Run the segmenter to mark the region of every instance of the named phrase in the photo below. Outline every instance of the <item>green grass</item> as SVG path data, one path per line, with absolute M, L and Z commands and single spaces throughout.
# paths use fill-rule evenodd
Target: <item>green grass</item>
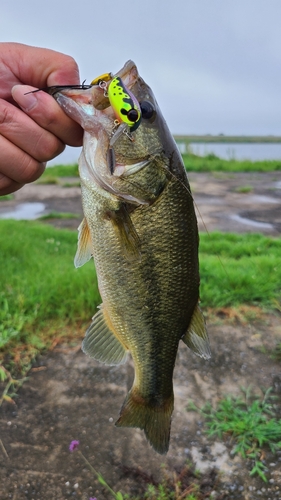
M 0 384 L 1 382 L 4 387 L 2 394 L 0 394 L 0 406 L 2 405 L 3 401 L 6 401 L 10 403 L 14 403 L 14 399 L 16 396 L 19 389 L 27 379 L 28 378 L 23 378 L 19 380 L 14 379 L 7 369 L 2 365 L 0 365 Z
M 60 179 L 66 177 L 79 177 L 78 170 L 78 165 L 76 162 L 75 164 L 65 165 L 58 165 L 46 168 L 44 172 L 40 178 L 35 182 L 38 184 L 59 184 L 61 183 Z M 64 187 L 71 187 L 77 184 L 73 184 L 66 182 L 68 183 L 64 183 Z
M 204 156 L 198 156 L 191 153 L 181 154 L 187 171 L 204 172 L 213 172 L 217 171 L 228 172 L 260 172 L 281 171 L 281 160 L 268 160 L 256 161 L 244 160 L 244 161 L 232 159 L 228 160 L 222 159 L 211 153 Z M 59 165 L 47 168 L 39 180 L 40 183 L 56 182 L 55 179 L 61 177 L 78 177 L 78 164 L 71 165 Z
M 49 175 L 45 175 L 43 174 L 36 182 L 36 184 L 45 185 L 58 185 L 60 182 L 58 177 Z
M 79 269 L 74 269 L 73 260 L 77 243 L 77 233 L 72 231 L 58 230 L 52 227 L 37 223 L 21 221 L 3 220 L 0 224 L 0 281 L 1 285 L 0 296 L 0 328 L 1 348 L 26 342 L 39 348 L 45 347 L 41 331 L 52 319 L 62 326 L 66 324 L 89 320 L 100 302 L 98 291 L 94 266 L 92 262 Z
M 81 186 L 80 181 L 76 182 L 66 182 L 62 184 L 62 187 L 66 188 L 73 187 L 79 187 Z
M 12 194 L 9 194 L 5 195 L 1 195 L 0 198 L 0 202 L 3 201 L 9 201 L 13 199 L 14 199 L 14 195 Z
M 231 136 L 223 134 L 215 135 L 210 134 L 200 135 L 192 134 L 194 135 L 185 135 L 175 134 L 174 139 L 179 143 L 184 143 L 188 145 L 194 143 L 216 143 L 239 144 L 244 143 L 249 144 L 253 143 L 264 144 L 281 144 L 281 137 L 272 135 L 262 136 L 254 135 L 256 136 L 238 135 L 231 135 Z
M 172 481 L 165 480 L 157 486 L 151 485 L 148 486 L 146 491 L 144 494 L 144 499 L 151 500 L 199 500 L 205 497 L 200 493 L 200 487 L 195 483 L 191 484 L 186 489 L 180 480 L 176 483 L 172 484 Z M 187 491 L 193 492 L 188 494 Z
M 227 172 L 268 172 L 281 170 L 281 160 L 272 160 L 254 161 L 246 160 L 242 161 L 233 159 L 227 160 L 222 159 L 211 153 L 203 157 L 190 154 L 183 154 L 182 156 L 187 171 L 204 172 L 224 171 Z
M 39 217 L 38 220 L 42 220 L 61 219 L 72 219 L 74 218 L 79 219 L 82 217 L 79 215 L 74 213 L 64 212 L 60 212 L 52 211 L 51 213 Z
M 251 396 L 250 389 L 244 391 L 244 399 L 237 397 L 227 396 L 220 401 L 215 409 L 208 402 L 203 408 L 199 409 L 192 402 L 187 409 L 198 411 L 206 418 L 207 434 L 210 436 L 217 436 L 220 438 L 231 435 L 235 443 L 234 453 L 240 455 L 253 461 L 253 466 L 250 472 L 250 475 L 258 474 L 266 483 L 267 481 L 265 474 L 266 467 L 261 458 L 265 447 L 269 447 L 273 453 L 281 449 L 281 420 L 276 419 L 276 410 L 274 404 L 274 398 L 270 395 L 271 389 L 266 392 L 262 400 L 255 396 Z
M 78 177 L 78 165 L 76 162 L 75 164 L 63 165 L 56 165 L 51 167 L 47 167 L 44 172 L 42 176 L 42 178 L 51 177 Z
M 236 192 L 243 194 L 245 194 L 249 193 L 253 191 L 253 187 L 251 186 L 246 185 L 244 186 L 240 186 L 235 189 Z
M 56 229 L 51 226 L 36 222 L 24 221 L 0 220 L 0 348 L 6 352 L 11 347 L 24 343 L 40 350 L 47 345 L 41 330 L 47 328 L 51 322 L 56 322 L 58 331 L 63 331 L 66 325 L 74 325 L 80 322 L 89 322 L 100 301 L 93 261 L 78 269 L 74 269 L 73 260 L 77 244 L 77 232 Z M 214 233 L 205 234 L 201 235 L 200 250 L 201 284 L 201 299 L 203 308 L 214 307 L 238 306 L 242 304 L 247 304 L 276 309 L 280 303 L 281 289 L 281 240 L 253 234 L 241 235 Z
M 248 304 L 275 309 L 281 298 L 281 238 L 272 238 L 257 234 L 236 234 L 215 232 L 208 234 L 200 234 L 200 264 L 201 286 L 201 299 L 203 307 L 215 307 L 238 306 L 242 304 Z
M 271 357 L 275 360 L 281 362 L 281 343 L 279 343 L 281 342 L 277 343 L 275 348 L 273 352 L 272 350 Z

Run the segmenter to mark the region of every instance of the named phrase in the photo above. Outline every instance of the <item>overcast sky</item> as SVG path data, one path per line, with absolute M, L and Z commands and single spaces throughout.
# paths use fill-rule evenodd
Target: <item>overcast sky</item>
M 49 48 L 72 55 L 79 63 L 81 79 L 88 83 L 95 77 L 105 72 L 117 72 L 127 59 L 134 59 L 142 76 L 152 88 L 158 101 L 172 133 L 191 134 L 270 134 L 281 135 L 281 0 L 128 0 L 124 2 L 109 0 L 50 0 L 43 2 L 39 0 L 1 0 L 0 29 L 0 41 L 13 41 Z

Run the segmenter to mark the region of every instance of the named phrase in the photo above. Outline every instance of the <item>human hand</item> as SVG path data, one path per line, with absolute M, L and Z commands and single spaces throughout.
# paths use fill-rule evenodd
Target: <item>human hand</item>
M 25 95 L 25 93 L 35 89 L 55 85 L 75 85 L 80 83 L 78 67 L 73 58 L 55 51 L 14 43 L 0 43 L 0 190 L 0 196 L 17 190 L 26 183 L 34 181 L 43 173 L 47 161 L 55 157 L 63 151 L 66 144 L 73 146 L 78 146 L 82 145 L 83 132 L 79 125 L 66 116 L 53 97 L 44 92 L 33 93 Z

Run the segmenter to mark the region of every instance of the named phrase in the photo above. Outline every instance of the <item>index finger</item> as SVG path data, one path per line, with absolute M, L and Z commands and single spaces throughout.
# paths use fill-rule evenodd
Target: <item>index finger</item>
M 2 42 L 0 45 L 0 67 L 2 62 L 7 77 L 1 83 L 1 97 L 8 97 L 3 94 L 9 93 L 11 88 L 18 83 L 28 84 L 38 88 L 48 86 L 70 84 L 80 84 L 79 72 L 77 64 L 72 57 L 49 49 L 34 47 L 17 43 L 8 43 Z

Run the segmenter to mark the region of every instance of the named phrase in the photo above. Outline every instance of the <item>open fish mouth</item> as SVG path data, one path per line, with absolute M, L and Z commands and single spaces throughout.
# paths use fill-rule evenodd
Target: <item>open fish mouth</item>
M 110 107 L 110 101 L 106 92 L 107 88 L 114 78 L 118 77 L 122 79 L 127 88 L 131 88 L 137 80 L 138 74 L 136 67 L 133 61 L 129 60 L 125 64 L 122 69 L 117 72 L 116 74 L 108 73 L 95 78 L 90 84 L 85 84 L 85 80 L 81 85 L 63 85 L 47 87 L 30 92 L 31 93 L 40 91 L 44 91 L 54 96 L 58 93 L 62 94 L 72 99 L 81 105 L 84 104 L 91 104 L 98 110 L 103 110 Z

